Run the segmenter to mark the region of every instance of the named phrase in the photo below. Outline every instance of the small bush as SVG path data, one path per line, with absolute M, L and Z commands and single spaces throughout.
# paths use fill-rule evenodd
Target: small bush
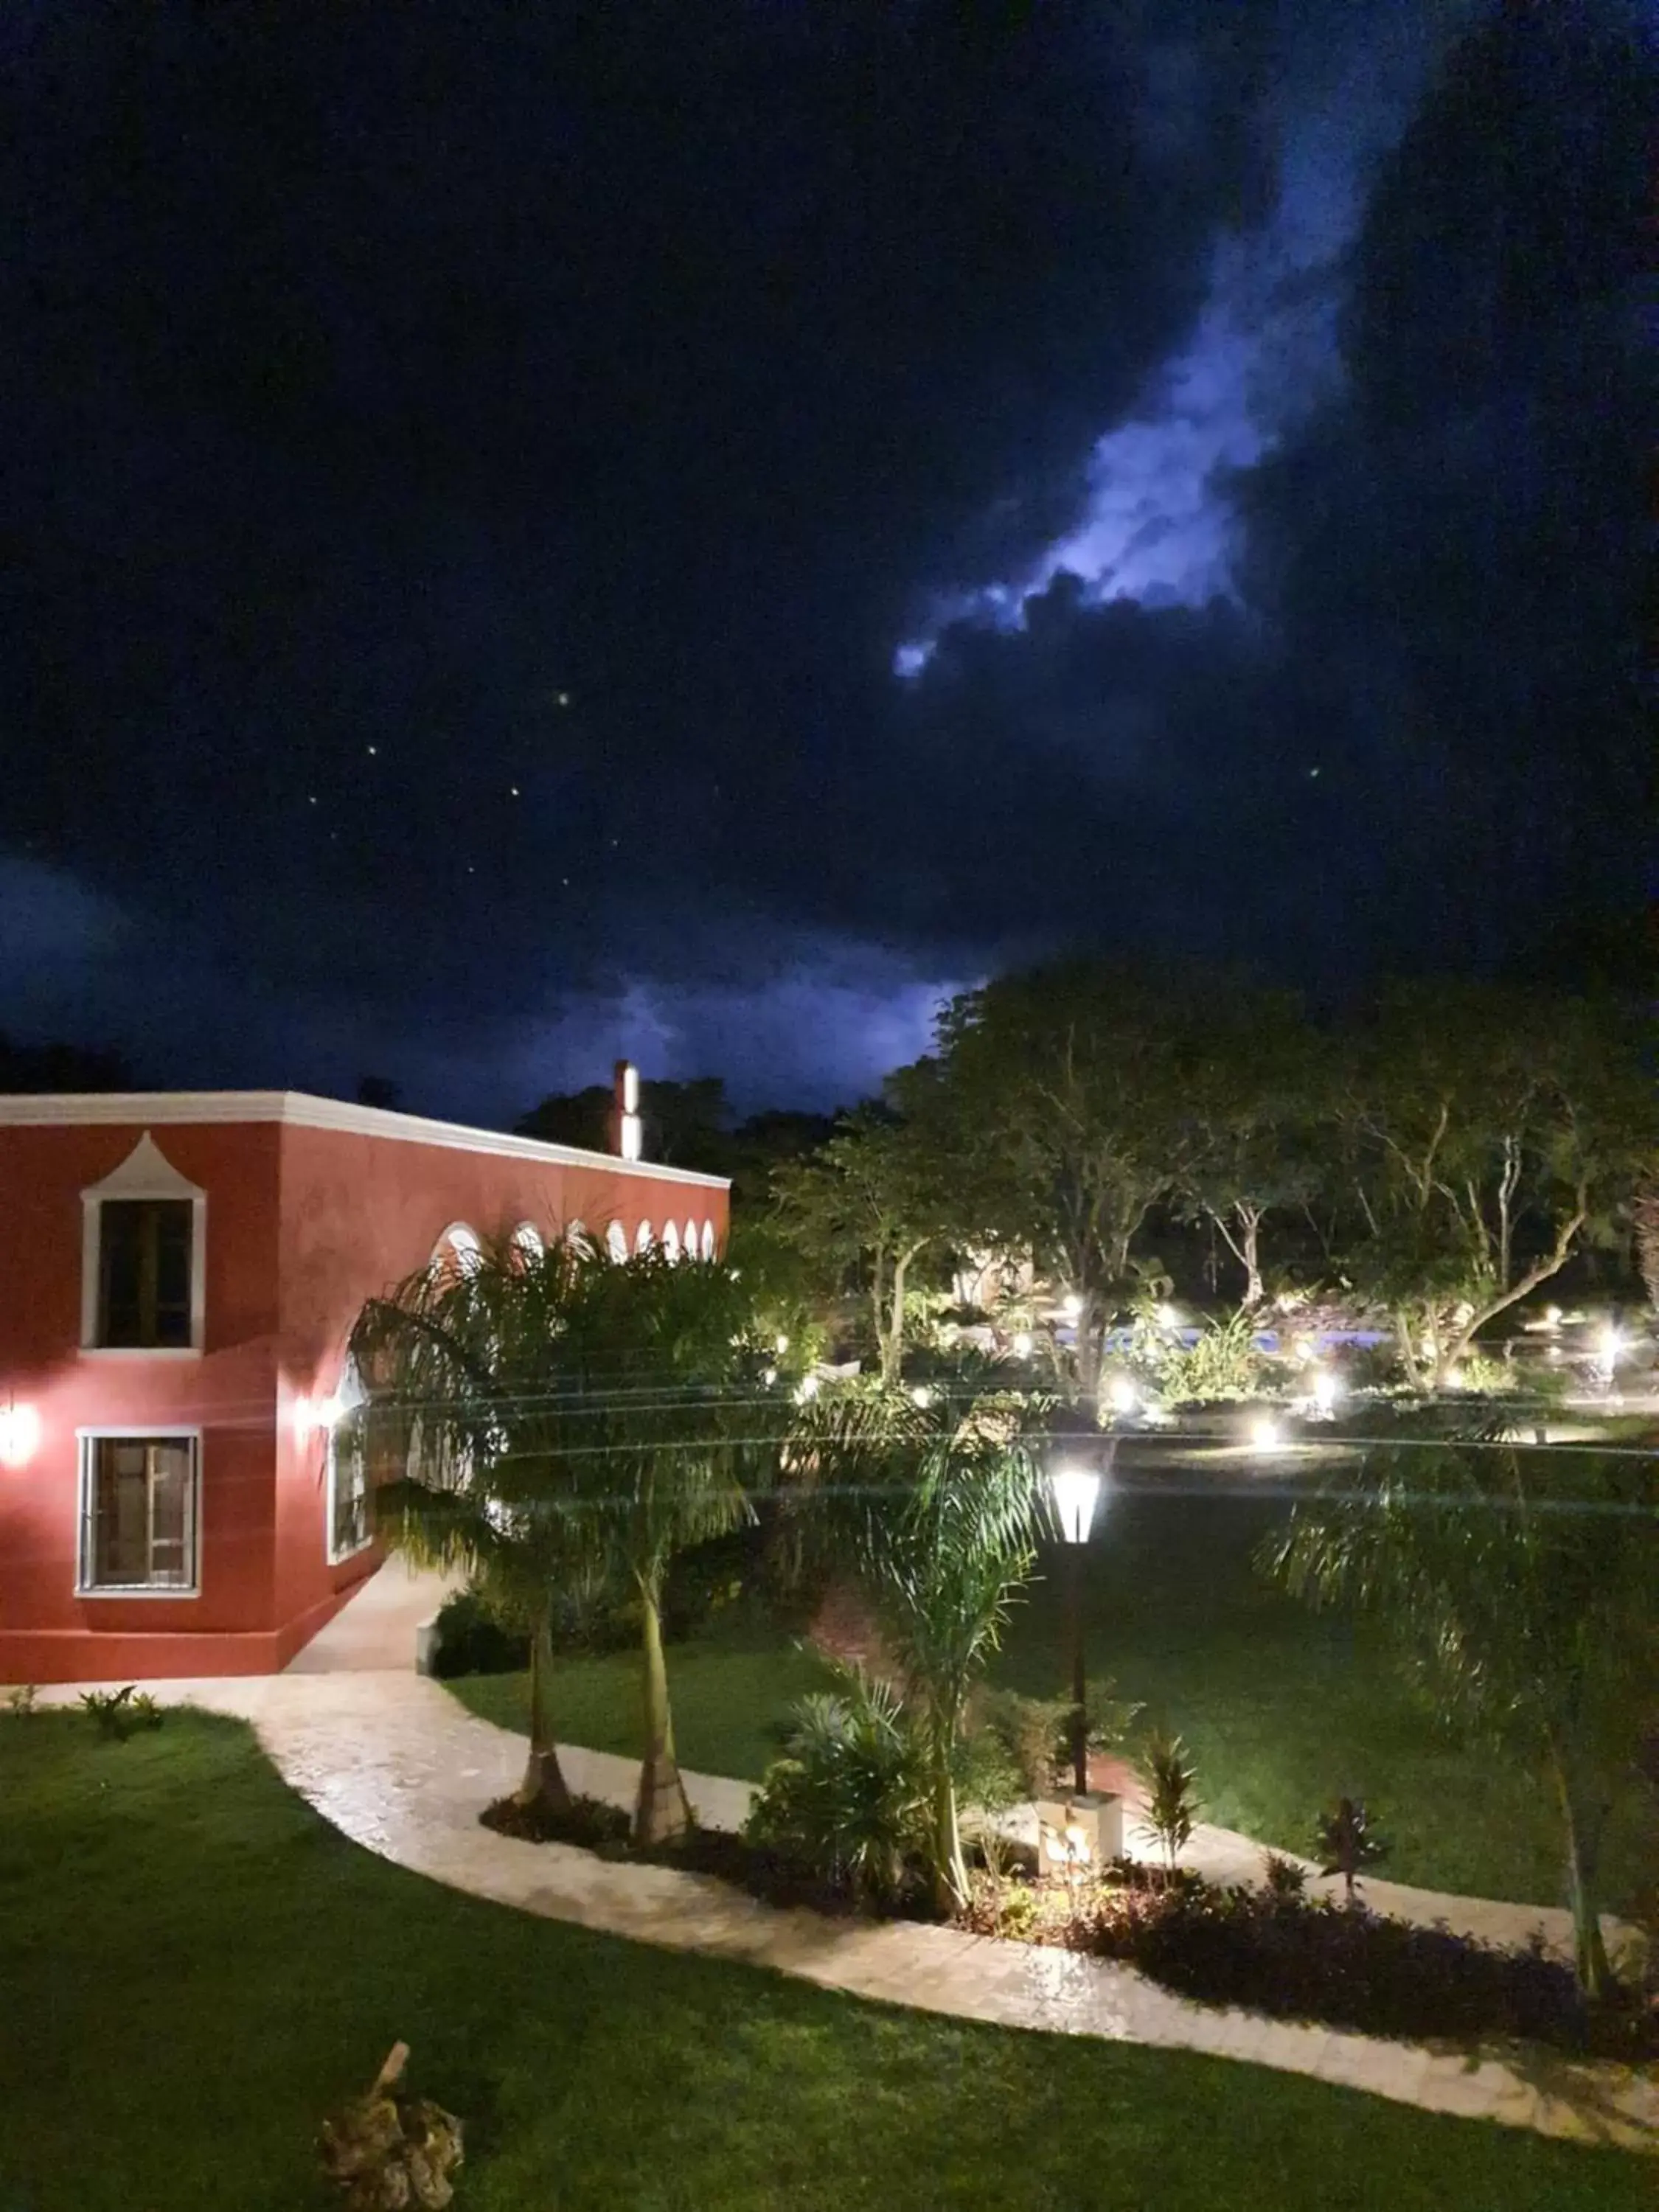
M 1192 1346 L 1170 1352 L 1160 1378 L 1167 1402 L 1210 1403 L 1245 1399 L 1259 1395 L 1273 1383 L 1277 1370 L 1274 1364 L 1255 1341 L 1261 1325 L 1259 1316 L 1243 1310 L 1224 1320 L 1210 1323 L 1203 1328 Z
M 977 1705 L 983 1728 L 998 1741 L 1020 1784 L 1019 1797 L 1027 1800 L 1050 1795 L 1071 1760 L 1073 1705 L 1070 1698 L 1034 1698 L 1005 1688 L 984 1691 Z M 1089 1750 L 1109 1751 L 1121 1747 L 1143 1711 L 1140 1705 L 1117 1698 L 1109 1680 L 1089 1687 L 1085 1719 Z
M 6 1703 L 8 1711 L 14 1717 L 27 1717 L 37 1711 L 37 1686 L 30 1684 L 14 1687 L 9 1693 Z
M 917 1735 L 898 1698 L 886 1686 L 851 1668 L 839 1692 L 811 1695 L 794 1706 L 785 1757 L 769 1766 L 753 1804 L 744 1836 L 755 1846 L 781 1850 L 810 1866 L 832 1885 L 844 1882 L 860 1902 L 890 1909 L 915 1885 L 927 1843 L 927 1771 Z
M 1195 1795 L 1196 1773 L 1181 1736 L 1159 1730 L 1149 1737 L 1142 1757 L 1141 1771 L 1147 1788 L 1146 1820 L 1164 1850 L 1167 1869 L 1174 1872 L 1180 1852 L 1190 1839 L 1200 1806 Z
M 1332 1809 L 1321 1815 L 1316 1826 L 1315 1844 L 1323 1875 L 1342 1875 L 1348 1904 L 1355 1901 L 1358 1877 L 1365 1869 L 1386 1859 L 1391 1846 L 1374 1828 L 1363 1801 L 1343 1796 Z
M 517 1671 L 528 1664 L 528 1636 L 506 1624 L 475 1590 L 459 1591 L 447 1600 L 437 1614 L 433 1674 L 441 1679 Z
M 1309 1870 L 1301 1863 L 1268 1850 L 1264 1855 L 1263 1868 L 1266 1889 L 1272 1897 L 1283 1899 L 1300 1898 L 1304 1895 Z
M 1659 2051 L 1659 2023 L 1632 1994 L 1612 2007 L 1591 2010 L 1571 1969 L 1535 1948 L 1515 1952 L 1322 1899 L 1294 1898 L 1243 1887 L 1223 1890 L 1195 1880 L 1165 1890 L 1098 1892 L 1091 1925 L 1077 1933 L 1077 1947 L 1127 1961 L 1188 1997 L 1389 2036 L 1474 2040 L 1517 2038 L 1635 2061 Z
M 151 1694 L 137 1692 L 135 1685 L 130 1684 L 112 1692 L 89 1691 L 82 1694 L 80 1702 L 104 1740 L 123 1741 L 139 1732 L 158 1729 L 163 1724 L 163 1712 Z

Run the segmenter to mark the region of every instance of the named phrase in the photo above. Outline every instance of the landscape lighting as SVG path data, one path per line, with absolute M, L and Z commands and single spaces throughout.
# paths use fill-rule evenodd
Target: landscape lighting
M 1281 1449 L 1285 1443 L 1282 1425 L 1274 1416 L 1261 1413 L 1251 1422 L 1249 1432 L 1249 1449 L 1257 1455 L 1268 1455 Z
M 1114 1413 L 1127 1416 L 1136 1413 L 1139 1404 L 1139 1395 L 1133 1382 L 1127 1376 L 1116 1376 L 1109 1382 L 1108 1391 L 1109 1402 Z

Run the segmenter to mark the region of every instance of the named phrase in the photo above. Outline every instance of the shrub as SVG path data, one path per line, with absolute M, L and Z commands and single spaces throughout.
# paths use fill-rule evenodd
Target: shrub
M 1173 1873 L 1180 1851 L 1190 1839 L 1199 1807 L 1194 1790 L 1196 1774 L 1181 1736 L 1158 1730 L 1148 1739 L 1143 1755 L 1141 1771 L 1149 1794 L 1145 1820 L 1164 1849 L 1167 1869 Z
M 1373 1828 L 1363 1801 L 1343 1796 L 1334 1808 L 1321 1815 L 1316 1826 L 1315 1839 L 1323 1875 L 1340 1874 L 1344 1876 L 1347 1902 L 1351 1905 L 1355 1901 L 1358 1875 L 1367 1867 L 1381 1863 L 1389 1855 L 1389 1844 Z
M 1260 1394 L 1273 1378 L 1273 1364 L 1255 1342 L 1260 1325 L 1259 1316 L 1243 1310 L 1224 1320 L 1206 1324 L 1192 1346 L 1170 1352 L 1161 1376 L 1165 1397 L 1171 1402 L 1207 1402 L 1248 1398 Z
M 979 1703 L 983 1728 L 1000 1744 L 1025 1800 L 1050 1795 L 1056 1769 L 1064 1758 L 1073 1707 L 1071 1699 L 1029 1698 L 1010 1689 L 987 1690 Z
M 18 1686 L 9 1692 L 7 1699 L 7 1710 L 14 1717 L 27 1717 L 36 1711 L 37 1688 L 33 1684 Z
M 1159 1982 L 1188 1997 L 1389 2036 L 1461 2039 L 1520 2038 L 1636 2060 L 1659 2050 L 1659 2024 L 1629 1991 L 1613 2007 L 1592 2009 L 1570 1967 L 1533 1948 L 1516 1952 L 1325 1899 L 1287 1897 L 1243 1887 L 1223 1890 L 1195 1880 L 1162 1890 L 1100 1892 L 1084 1945 L 1096 1953 L 1131 1961 Z
M 1283 1899 L 1297 1899 L 1304 1895 L 1309 1870 L 1301 1863 L 1268 1850 L 1263 1856 L 1264 1881 L 1267 1893 L 1274 1898 Z
M 123 1742 L 137 1732 L 161 1728 L 165 1716 L 151 1694 L 137 1692 L 133 1683 L 111 1692 L 89 1691 L 82 1695 L 80 1705 L 93 1720 L 101 1738 Z
M 891 1907 L 914 1886 L 927 1842 L 929 1800 L 927 1765 L 916 1730 L 898 1698 L 854 1668 L 847 1671 L 840 1691 L 808 1696 L 795 1706 L 785 1756 L 768 1768 L 744 1830 L 745 1839 L 757 1847 L 782 1850 L 807 1863 L 831 1884 L 844 1882 L 860 1902 Z
M 477 1592 L 469 1589 L 458 1592 L 447 1598 L 438 1613 L 432 1672 L 441 1679 L 517 1671 L 528 1664 L 528 1636 L 507 1625 Z
M 1003 1688 L 984 1692 L 977 1706 L 981 1726 L 997 1740 L 1020 1784 L 1018 1800 L 1048 1796 L 1070 1760 L 1073 1704 L 1069 1698 L 1035 1698 Z M 1117 1698 L 1110 1680 L 1089 1686 L 1086 1711 L 1087 1741 L 1090 1750 L 1106 1751 L 1120 1747 L 1143 1711 L 1140 1705 Z

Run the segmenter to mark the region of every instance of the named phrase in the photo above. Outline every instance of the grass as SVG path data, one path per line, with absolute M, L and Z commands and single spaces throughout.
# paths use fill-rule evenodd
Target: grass
M 1405 2212 L 1501 2204 L 1510 2212 L 1632 2212 L 1652 2203 L 1648 2161 L 1408 2110 L 1316 2082 L 1197 2057 L 1011 2032 L 862 2004 L 740 1966 L 677 1955 L 520 1915 L 424 1881 L 348 1843 L 281 1784 L 240 1723 L 183 1713 L 125 1746 L 99 1742 L 79 1715 L 0 1719 L 0 1977 L 9 2033 L 0 2037 L 0 2207 L 12 2212 L 297 2212 L 335 2202 L 313 2177 L 311 2142 L 322 2113 L 367 2081 L 396 2037 L 412 2045 L 411 2085 L 464 2116 L 469 2148 L 457 2212 L 702 2212 L 996 2209 L 1000 2212 L 1179 2212 L 1261 2202 L 1267 2173 L 1276 2212 Z
M 724 1619 L 709 1636 L 671 1648 L 670 1668 L 678 1756 L 690 1770 L 756 1779 L 780 1751 L 780 1735 L 790 1703 L 829 1682 L 829 1671 L 811 1650 L 752 1626 Z M 641 1661 L 635 1652 L 559 1660 L 555 1692 L 558 1733 L 563 1741 L 635 1758 L 642 1753 Z M 471 1711 L 500 1726 L 528 1732 L 528 1675 L 517 1674 L 462 1677 L 445 1684 Z
M 1343 1793 L 1364 1798 L 1394 1849 L 1380 1875 L 1437 1890 L 1537 1904 L 1562 1903 L 1561 1860 L 1555 1813 L 1540 1785 L 1484 1748 L 1449 1738 L 1405 1688 L 1377 1632 L 1313 1615 L 1265 1584 L 1250 1563 L 1260 1536 L 1288 1509 L 1232 1480 L 1199 1485 L 1173 1468 L 1161 1487 L 1122 1488 L 1103 1511 L 1087 1557 L 1085 1601 L 1090 1668 L 1185 1736 L 1197 1762 L 1205 1817 L 1279 1848 L 1307 1853 L 1316 1812 Z M 717 1637 L 673 1649 L 669 1661 L 680 1754 L 691 1767 L 757 1779 L 773 1754 L 787 1704 L 823 1679 L 810 1655 L 728 1626 Z M 625 1656 L 562 1665 L 557 1692 L 559 1732 L 568 1741 L 638 1755 L 638 1666 Z M 1067 1678 L 1057 1559 L 1048 1559 L 1017 1613 L 994 1674 L 1032 1694 L 1060 1695 Z M 1605 1868 L 1609 1905 L 1626 1907 L 1650 1879 L 1656 1852 L 1652 1797 L 1632 1790 L 1614 1822 Z M 526 1726 L 522 1676 L 467 1679 L 449 1686 L 472 1710 L 506 1726 Z

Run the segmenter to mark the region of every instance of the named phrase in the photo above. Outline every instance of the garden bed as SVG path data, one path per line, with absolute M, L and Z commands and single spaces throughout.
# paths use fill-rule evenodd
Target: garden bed
M 482 1825 L 525 1841 L 565 1843 L 617 1861 L 661 1865 L 718 1878 L 764 1902 L 781 1908 L 803 1907 L 829 1915 L 936 1920 L 921 1871 L 898 1899 L 883 1909 L 860 1899 L 850 1884 L 830 1876 L 800 1856 L 724 1830 L 693 1826 L 678 1839 L 644 1849 L 631 1843 L 629 1814 L 604 1801 L 576 1796 L 567 1808 L 557 1811 L 539 1804 L 526 1807 L 509 1796 L 489 1805 L 479 1816 Z
M 1653 1993 L 1626 1990 L 1604 2008 L 1588 2007 L 1571 1970 L 1537 1948 L 1513 1950 L 1327 1899 L 1213 1883 L 1185 1869 L 1170 1877 L 1138 1863 L 1119 1862 L 1102 1878 L 1080 1882 L 975 1869 L 972 1900 L 956 1923 L 972 1933 L 1072 1950 L 1134 1966 L 1152 1980 L 1195 2001 L 1404 2040 L 1540 2044 L 1569 2052 L 1637 2063 L 1659 2057 L 1659 2013 Z M 579 1797 L 562 1813 L 502 1799 L 479 1815 L 485 1826 L 526 1840 L 567 1842 L 620 1862 L 650 1863 L 715 1877 L 775 1907 L 804 1907 L 837 1917 L 938 1919 L 921 1869 L 896 1898 L 870 1900 L 798 1856 L 726 1832 L 694 1827 L 679 1839 L 643 1851 L 629 1843 L 628 1814 L 600 1801 Z

